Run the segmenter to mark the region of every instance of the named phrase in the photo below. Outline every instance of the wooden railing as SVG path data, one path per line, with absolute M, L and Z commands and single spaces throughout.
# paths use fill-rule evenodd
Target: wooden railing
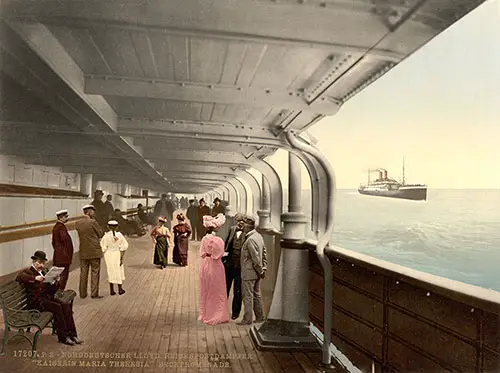
M 37 221 L 19 225 L 0 227 L 0 243 L 9 242 L 30 238 L 48 235 L 51 234 L 53 226 L 57 220 L 52 218 L 51 220 Z M 83 215 L 79 216 L 71 217 L 66 225 L 68 230 L 70 231 L 75 229 L 75 222 L 83 217 Z M 129 217 L 136 216 L 138 210 L 136 208 L 125 211 L 121 214 Z M 148 210 L 153 209 L 150 206 Z
M 5 196 L 12 197 L 19 196 L 42 197 L 51 197 L 55 198 L 68 197 L 87 198 L 89 195 L 76 191 L 59 189 L 44 187 L 38 187 L 21 185 L 9 184 L 0 184 L 0 196 Z
M 333 269 L 333 317 L 332 342 L 353 364 L 363 371 L 390 372 L 500 372 L 500 293 L 490 290 L 427 274 L 343 249 L 334 247 L 327 251 Z M 323 279 L 322 268 L 310 244 L 310 285 L 309 300 L 311 321 L 323 332 Z

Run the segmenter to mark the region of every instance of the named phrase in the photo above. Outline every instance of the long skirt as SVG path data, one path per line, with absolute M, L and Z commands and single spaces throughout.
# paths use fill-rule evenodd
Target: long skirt
M 154 256 L 154 263 L 155 265 L 159 265 L 163 267 L 166 267 L 168 263 L 168 241 L 166 237 L 164 237 L 160 236 L 156 238 L 156 242 Z
M 178 237 L 175 239 L 175 243 L 173 251 L 173 262 L 181 266 L 187 266 L 188 264 L 188 256 L 189 242 L 189 238 L 187 237 Z
M 215 260 L 207 257 L 202 260 L 200 268 L 200 304 L 198 320 L 200 320 L 204 323 L 210 325 L 215 325 L 229 322 L 229 314 L 228 309 L 226 287 L 225 268 L 220 259 Z
M 124 266 L 120 264 L 121 252 L 117 250 L 113 251 L 107 250 L 104 254 L 104 258 L 106 263 L 108 279 L 108 282 L 114 284 L 122 284 L 125 279 Z

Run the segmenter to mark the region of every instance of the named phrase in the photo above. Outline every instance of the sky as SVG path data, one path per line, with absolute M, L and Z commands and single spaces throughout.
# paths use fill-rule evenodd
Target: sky
M 357 188 L 360 183 L 367 183 L 367 169 L 384 168 L 396 179 L 401 179 L 404 156 L 406 181 L 410 183 L 425 183 L 430 188 L 482 188 L 500 189 L 500 0 L 489 0 L 443 32 L 344 104 L 336 115 L 325 118 L 312 127 L 309 132 L 319 139 L 318 146 L 330 161 L 336 174 L 337 188 Z M 286 182 L 287 152 L 280 151 L 268 159 Z M 303 175 L 303 188 L 309 188 L 308 176 Z

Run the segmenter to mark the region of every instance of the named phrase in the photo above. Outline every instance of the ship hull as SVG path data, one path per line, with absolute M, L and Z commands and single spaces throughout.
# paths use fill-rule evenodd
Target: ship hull
M 427 196 L 427 189 L 425 188 L 397 189 L 399 190 L 366 190 L 361 188 L 357 190 L 361 194 L 374 196 L 394 198 L 413 200 L 426 200 Z

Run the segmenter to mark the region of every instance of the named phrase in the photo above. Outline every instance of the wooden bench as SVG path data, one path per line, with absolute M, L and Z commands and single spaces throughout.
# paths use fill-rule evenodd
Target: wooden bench
M 28 340 L 32 347 L 32 358 L 36 358 L 36 344 L 39 336 L 45 327 L 51 325 L 52 329 L 52 334 L 55 334 L 56 326 L 51 312 L 43 312 L 33 309 L 28 309 L 28 295 L 24 286 L 16 281 L 13 281 L 0 285 L 0 301 L 2 309 L 5 327 L 2 348 L 0 355 L 5 355 L 5 348 L 9 340 L 19 336 Z M 60 300 L 64 303 L 72 303 L 77 293 L 72 290 L 67 290 L 61 293 L 56 293 L 56 298 Z M 30 332 L 31 328 L 37 329 L 31 340 L 26 334 Z M 15 335 L 10 335 L 12 329 L 16 330 Z

